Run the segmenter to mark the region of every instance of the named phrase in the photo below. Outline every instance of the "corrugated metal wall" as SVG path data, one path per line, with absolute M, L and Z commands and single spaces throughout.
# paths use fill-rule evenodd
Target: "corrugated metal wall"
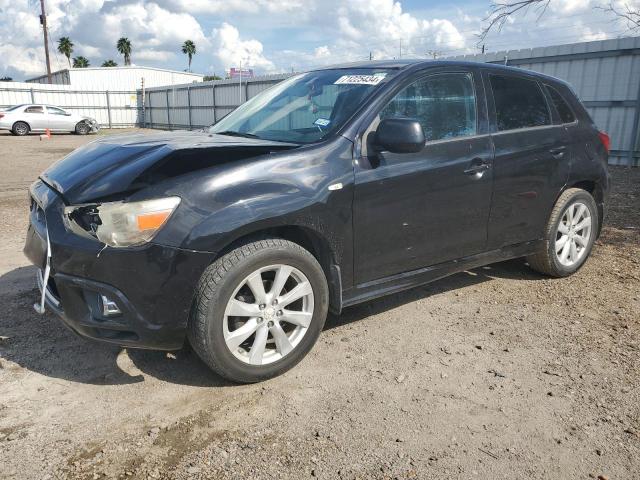
M 450 59 L 507 64 L 548 74 L 570 82 L 600 129 L 607 131 L 612 139 L 611 164 L 640 164 L 640 140 L 638 136 L 640 112 L 640 37 L 626 38 L 492 53 L 454 57 Z M 174 129 L 179 128 L 200 128 L 214 123 L 240 103 L 240 88 L 238 80 L 224 80 L 193 85 L 179 85 L 171 87 L 152 88 L 147 92 L 145 117 L 148 127 Z M 269 76 L 243 81 L 242 92 L 243 101 L 283 79 L 289 75 Z
M 146 89 L 145 114 L 146 126 L 153 128 L 170 129 L 185 129 L 202 128 L 216 122 L 234 109 L 243 102 L 284 79 L 289 77 L 289 74 L 243 79 L 241 87 L 239 79 L 214 81 L 171 86 Z
M 612 139 L 611 163 L 640 165 L 640 37 L 591 42 L 454 57 L 450 59 L 484 62 L 500 63 L 541 72 L 564 79 L 572 85 L 600 129 L 607 131 Z M 289 76 L 284 74 L 242 80 L 242 87 L 237 80 L 224 80 L 150 88 L 146 89 L 144 125 L 151 128 L 174 129 L 202 128 L 216 122 L 242 102 Z M 0 108 L 21 103 L 39 102 L 53 104 L 94 117 L 105 127 L 124 127 L 142 124 L 142 103 L 141 92 L 132 91 L 79 90 L 72 86 L 44 85 L 29 83 L 0 82 Z
M 599 128 L 609 133 L 612 139 L 611 164 L 640 164 L 640 142 L 638 125 L 640 121 L 640 37 L 625 38 L 528 49 L 505 51 L 493 53 L 452 57 L 448 60 L 462 60 L 505 64 L 543 73 L 565 80 L 571 84 Z
M 15 105 L 29 103 L 38 103 L 58 106 L 66 110 L 95 118 L 103 128 L 118 128 L 138 126 L 142 123 L 141 94 L 135 90 L 126 91 L 80 90 L 64 85 L 46 85 L 30 83 L 6 82 L 0 82 L 0 109 Z

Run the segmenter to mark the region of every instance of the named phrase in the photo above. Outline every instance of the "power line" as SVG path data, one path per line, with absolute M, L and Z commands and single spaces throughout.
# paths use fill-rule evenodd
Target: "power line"
M 57 48 L 54 48 L 54 53 L 56 61 L 57 69 L 59 70 L 61 69 L 61 65 L 60 60 L 58 54 Z M 47 25 L 47 30 L 49 37 L 50 39 L 51 37 L 51 35 L 50 30 Z
M 332 56 L 332 60 L 349 59 L 346 61 L 355 61 L 368 59 L 368 53 L 364 53 L 357 52 L 357 53 Z M 545 40 L 546 45 L 534 45 L 520 48 L 537 48 L 547 46 L 552 46 L 553 43 L 564 39 L 577 37 L 575 35 L 563 36 L 546 37 Z M 447 50 L 439 50 L 438 53 L 441 57 L 443 55 L 450 56 L 460 51 L 461 55 L 467 53 L 471 55 L 478 52 L 471 52 L 468 46 L 463 48 L 459 48 Z M 415 52 L 403 46 L 403 59 L 408 56 L 421 57 L 428 57 L 427 52 Z M 496 48 L 504 46 L 513 46 L 514 42 L 496 43 L 495 44 L 487 43 L 489 47 L 485 53 L 497 53 Z M 621 38 L 626 31 L 616 31 L 612 32 L 603 32 L 608 39 L 617 37 Z M 309 69 L 326 65 L 326 63 L 316 63 L 312 64 L 308 64 L 302 68 Z M 393 55 L 385 55 L 387 56 L 378 59 L 389 59 Z M 518 48 L 509 48 L 509 50 L 514 50 Z M 386 45 L 392 45 L 391 41 Z M 438 47 L 442 47 L 441 43 Z M 367 46 L 367 52 L 369 51 Z

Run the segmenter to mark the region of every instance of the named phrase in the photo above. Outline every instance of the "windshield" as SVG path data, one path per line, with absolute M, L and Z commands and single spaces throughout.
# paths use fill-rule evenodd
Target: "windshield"
M 6 109 L 3 111 L 8 112 L 9 112 L 20 108 L 26 106 L 23 104 L 19 105 L 17 105 Z
M 372 92 L 381 85 L 389 81 L 396 71 L 386 69 L 357 68 L 359 69 L 340 69 L 311 72 L 292 77 L 259 94 L 240 106 L 209 129 L 210 133 L 244 136 L 294 143 L 313 143 L 323 139 L 341 127 Z

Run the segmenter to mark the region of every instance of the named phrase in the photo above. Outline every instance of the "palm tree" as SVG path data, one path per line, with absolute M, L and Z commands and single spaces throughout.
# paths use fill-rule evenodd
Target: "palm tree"
M 123 37 L 118 40 L 116 47 L 119 53 L 124 56 L 124 62 L 125 66 L 131 65 L 131 55 L 132 47 L 131 43 L 127 37 Z
M 105 61 L 104 61 L 101 66 L 104 67 L 115 67 L 118 65 L 114 60 L 110 59 Z
M 66 57 L 71 68 L 71 57 L 73 50 L 74 45 L 72 41 L 71 41 L 69 37 L 60 37 L 58 43 L 58 52 L 66 56 Z
M 188 56 L 188 70 L 191 71 L 191 66 L 192 58 L 196 53 L 196 47 L 193 41 L 189 40 L 186 40 L 183 45 L 182 48 L 182 52 Z
M 90 63 L 88 59 L 82 56 L 78 56 L 73 58 L 73 68 L 85 68 L 90 66 Z

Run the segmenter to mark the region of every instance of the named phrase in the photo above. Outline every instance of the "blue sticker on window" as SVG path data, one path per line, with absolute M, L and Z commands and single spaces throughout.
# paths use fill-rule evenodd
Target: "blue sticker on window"
M 325 127 L 330 124 L 330 120 L 329 119 L 319 118 L 315 120 L 314 125 L 319 125 L 317 126 Z

